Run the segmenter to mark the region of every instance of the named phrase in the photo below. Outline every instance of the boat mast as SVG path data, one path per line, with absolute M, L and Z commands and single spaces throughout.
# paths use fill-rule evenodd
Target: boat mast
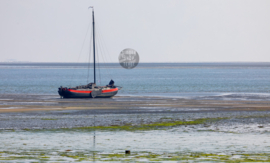
M 91 6 L 92 10 L 92 17 L 93 31 L 93 53 L 94 67 L 94 82 L 96 85 L 96 77 L 95 62 L 95 29 L 94 14 L 94 8 L 92 7 Z

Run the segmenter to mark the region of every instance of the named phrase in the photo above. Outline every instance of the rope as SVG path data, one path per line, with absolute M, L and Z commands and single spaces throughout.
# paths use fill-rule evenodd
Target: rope
M 85 42 L 89 29 L 89 28 L 91 24 L 91 20 L 89 18 L 89 24 L 87 28 L 86 35 L 85 35 L 83 43 L 80 51 L 79 56 L 76 63 L 77 65 L 81 56 L 82 52 Z M 71 87 L 71 84 L 74 79 L 73 76 L 74 78 L 74 73 L 75 69 L 73 69 L 71 77 L 70 84 L 69 84 Z
M 106 63 L 106 57 L 104 53 L 107 53 L 103 51 L 107 50 L 105 49 L 107 48 L 104 48 L 103 44 L 101 43 L 103 43 L 101 39 L 101 37 L 97 37 L 99 38 L 96 40 L 98 40 L 98 44 L 97 44 L 101 50 L 101 56 L 103 60 L 104 64 L 105 67 Z M 108 70 L 108 68 L 105 68 L 110 79 L 112 79 L 112 75 Z M 102 36 L 99 30 L 97 30 L 98 34 L 98 36 Z M 103 53 L 104 54 L 104 58 L 103 55 Z
M 100 78 L 99 83 L 101 83 L 101 78 L 100 71 L 99 58 L 99 54 L 98 56 L 99 52 L 98 54 L 98 48 L 96 49 L 97 55 L 97 65 L 99 73 L 99 80 Z
M 104 41 L 102 33 L 100 33 L 100 37 L 102 42 L 104 42 L 104 47 L 106 48 L 104 48 L 108 55 L 110 62 L 113 63 L 111 57 L 110 57 L 108 49 L 106 45 L 106 42 Z
M 104 48 L 108 55 L 109 61 L 110 63 L 114 63 L 113 62 L 110 55 L 109 56 L 108 46 L 107 48 L 106 43 L 107 42 L 103 41 L 104 40 L 101 32 L 101 37 L 100 37 L 102 41 L 103 42 L 104 42 L 104 47 L 106 48 Z M 118 79 L 122 80 L 123 78 L 123 76 L 121 75 L 117 77 L 119 78 Z M 112 73 L 109 73 L 111 79 L 112 79 L 112 75 L 113 77 Z M 106 57 L 106 56 L 105 55 L 105 57 Z
M 101 47 L 100 50 L 101 48 L 101 53 L 100 53 L 104 63 L 104 67 L 106 63 L 105 63 L 102 53 L 103 55 L 103 51 Z M 108 70 L 105 66 L 105 70 L 107 71 L 107 75 L 108 73 L 109 75 Z M 100 42 L 98 42 L 98 46 L 100 47 Z

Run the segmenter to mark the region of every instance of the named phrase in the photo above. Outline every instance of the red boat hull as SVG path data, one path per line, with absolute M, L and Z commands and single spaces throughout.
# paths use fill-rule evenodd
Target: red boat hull
M 81 89 L 72 89 L 68 88 L 70 89 L 62 89 L 58 91 L 59 95 L 64 98 L 109 98 L 117 94 L 118 90 L 118 88 L 114 88 L 103 90 L 101 92 L 93 94 L 94 93 L 92 89 L 86 90 L 88 89 L 79 90 Z

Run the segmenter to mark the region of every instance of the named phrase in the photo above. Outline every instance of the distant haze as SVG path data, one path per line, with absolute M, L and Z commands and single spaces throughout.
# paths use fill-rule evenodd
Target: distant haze
M 126 48 L 131 48 L 136 50 L 140 56 L 140 62 L 240 62 L 270 62 L 270 0 L 264 0 L 171 0 L 81 0 L 77 1 L 73 0 L 0 0 L 0 61 L 58 62 L 88 62 L 88 56 L 90 36 L 90 28 L 86 36 L 88 27 L 91 22 L 91 9 L 87 10 L 89 6 L 94 6 L 97 32 L 97 35 L 102 37 L 97 38 L 101 48 L 100 52 L 106 53 L 108 62 L 118 62 L 118 56 L 121 51 Z M 98 59 L 102 62 L 102 56 Z

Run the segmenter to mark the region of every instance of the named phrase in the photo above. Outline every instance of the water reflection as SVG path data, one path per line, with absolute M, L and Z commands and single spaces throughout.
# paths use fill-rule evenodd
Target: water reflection
M 94 119 L 93 123 L 94 127 L 93 138 L 93 160 L 95 163 L 95 148 L 96 140 L 96 136 L 95 125 L 96 127 L 95 123 L 95 119 L 96 115 L 94 110 L 94 115 L 93 113 Z

